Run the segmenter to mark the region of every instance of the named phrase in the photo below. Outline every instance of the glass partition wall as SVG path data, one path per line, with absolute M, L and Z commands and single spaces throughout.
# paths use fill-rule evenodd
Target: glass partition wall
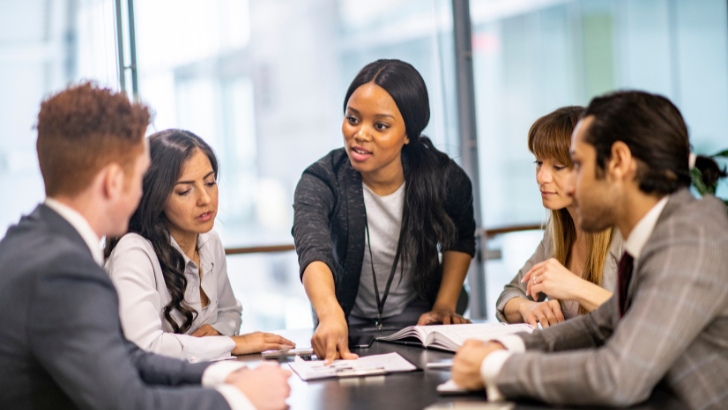
M 458 142 L 455 123 L 452 25 L 449 1 L 396 0 L 392 1 L 322 0 L 281 1 L 271 0 L 232 0 L 196 1 L 160 0 L 134 3 L 140 99 L 154 107 L 156 114 L 151 132 L 173 127 L 191 130 L 213 145 L 220 162 L 220 213 L 215 225 L 226 247 L 232 247 L 291 243 L 293 192 L 303 169 L 332 150 L 342 146 L 343 97 L 350 81 L 365 64 L 380 58 L 398 58 L 412 63 L 425 77 L 431 96 L 432 120 L 425 131 L 439 147 L 457 158 Z M 244 304 L 243 330 L 312 326 L 311 310 L 299 278 L 295 252 L 228 257 L 228 270 L 235 292 Z
M 26 0 L 22 1 L 0 0 L 0 95 L 0 187 L 4 200 L 0 202 L 0 235 L 23 214 L 29 213 L 45 196 L 35 149 L 36 136 L 34 128 L 40 102 L 45 96 L 64 87 L 68 82 L 89 79 L 117 88 L 117 79 L 113 3 L 105 0 L 74 1 L 70 0 Z
M 703 154 L 712 154 L 728 147 L 728 53 L 728 12 L 724 0 L 693 2 L 666 0 L 541 0 L 519 1 L 497 0 L 470 0 L 471 10 L 480 171 L 480 192 L 485 226 L 517 224 L 547 220 L 535 179 L 534 159 L 527 147 L 527 130 L 537 118 L 565 105 L 586 105 L 592 97 L 616 89 L 639 89 L 666 95 L 680 108 L 689 127 L 694 151 Z M 505 235 L 489 243 L 488 247 L 500 250 L 501 258 L 486 263 L 488 318 L 494 318 L 493 306 L 505 283 L 510 280 L 533 252 L 542 236 L 542 232 Z M 728 184 L 722 184 L 717 194 L 724 197 L 728 194 Z

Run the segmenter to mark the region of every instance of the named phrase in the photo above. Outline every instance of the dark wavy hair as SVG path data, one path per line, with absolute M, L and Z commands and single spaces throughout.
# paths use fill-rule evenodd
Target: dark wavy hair
M 585 141 L 596 148 L 597 176 L 601 178 L 604 174 L 607 162 L 611 157 L 611 147 L 617 141 L 622 141 L 628 146 L 632 154 L 639 162 L 637 177 L 640 190 L 646 193 L 668 194 L 690 186 L 691 178 L 689 167 L 690 144 L 687 126 L 678 108 L 666 97 L 641 91 L 617 91 L 593 98 L 582 117 L 593 116 L 593 121 L 585 133 Z M 697 156 L 695 167 L 701 171 L 701 178 L 706 185 L 713 185 L 726 174 L 711 157 Z
M 417 293 L 425 299 L 432 280 L 436 277 L 439 267 L 438 250 L 447 249 L 455 240 L 457 230 L 455 224 L 447 213 L 444 206 L 447 193 L 444 175 L 451 162 L 449 157 L 436 149 L 429 138 L 420 134 L 427 125 L 430 117 L 428 93 L 424 80 L 416 69 L 408 63 L 394 59 L 380 59 L 364 67 L 351 82 L 344 99 L 344 112 L 351 96 L 358 87 L 372 82 L 385 90 L 393 99 L 402 115 L 405 124 L 406 132 L 410 142 L 403 147 L 401 154 L 406 185 L 403 216 L 400 239 L 403 245 L 402 262 L 414 263 L 415 270 L 414 283 Z
M 184 165 L 194 154 L 198 150 L 202 151 L 210 160 L 216 179 L 218 175 L 218 162 L 212 149 L 204 140 L 189 131 L 170 129 L 155 133 L 149 137 L 151 164 L 143 178 L 143 195 L 138 207 L 130 219 L 128 232 L 137 233 L 151 242 L 161 267 L 166 286 L 171 296 L 171 300 L 163 309 L 165 319 L 172 326 L 174 333 L 183 333 L 189 330 L 197 312 L 186 303 L 184 299 L 187 283 L 184 273 L 184 259 L 181 253 L 171 245 L 166 216 L 163 211 L 177 181 Z M 113 238 L 107 241 L 105 252 L 106 258 L 110 255 L 120 238 Z M 178 324 L 170 315 L 174 309 L 184 316 L 184 323 Z

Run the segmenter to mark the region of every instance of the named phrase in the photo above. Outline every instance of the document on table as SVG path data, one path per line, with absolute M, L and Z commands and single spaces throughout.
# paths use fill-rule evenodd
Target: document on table
M 368 356 L 353 360 L 337 360 L 328 365 L 324 364 L 324 361 L 306 361 L 297 357 L 294 362 L 289 364 L 292 370 L 304 381 L 327 378 L 342 377 L 351 377 L 386 374 L 386 373 L 405 372 L 416 370 L 416 367 L 397 353 Z
M 397 343 L 405 341 L 410 338 L 414 338 L 420 341 L 424 347 L 430 347 L 454 352 L 468 339 L 474 339 L 485 341 L 520 332 L 531 332 L 535 329 L 527 324 L 482 323 L 482 324 L 439 325 L 417 326 L 411 326 L 391 335 L 377 338 L 377 340 Z

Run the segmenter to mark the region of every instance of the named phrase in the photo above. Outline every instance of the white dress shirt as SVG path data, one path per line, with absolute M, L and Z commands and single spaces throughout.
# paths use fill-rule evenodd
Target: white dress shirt
M 151 242 L 136 233 L 125 234 L 120 240 L 106 262 L 106 268 L 119 294 L 121 323 L 126 337 L 144 349 L 152 352 L 193 362 L 211 360 L 229 357 L 236 344 L 229 336 L 238 335 L 241 322 L 242 305 L 234 298 L 227 274 L 224 249 L 217 234 L 213 231 L 198 236 L 198 246 L 202 276 L 197 265 L 183 253 L 174 239 L 170 237 L 171 245 L 183 256 L 185 267 L 184 274 L 187 281 L 185 296 L 186 304 L 197 312 L 190 328 L 183 334 L 175 334 L 171 325 L 164 316 L 164 308 L 171 300 L 161 267 Z M 209 324 L 223 336 L 194 337 L 190 334 L 205 324 Z M 184 320 L 183 316 L 174 309 L 170 314 L 179 326 Z M 200 287 L 209 298 L 209 304 L 202 308 L 200 296 Z
M 488 398 L 489 401 L 498 401 L 503 400 L 503 397 L 496 387 L 494 382 L 501 369 L 506 361 L 512 354 L 525 352 L 525 345 L 522 339 L 516 335 L 510 335 L 494 340 L 501 343 L 506 349 L 493 352 L 484 359 L 481 365 L 480 373 L 485 385 Z M 648 211 L 633 228 L 629 236 L 624 243 L 625 252 L 629 253 L 635 261 L 639 258 L 644 247 L 653 231 L 658 219 L 669 199 L 669 195 L 664 197 Z
M 232 410 L 255 410 L 255 408 L 245 395 L 236 388 L 230 385 L 225 384 L 225 379 L 233 372 L 245 367 L 245 364 L 237 362 L 221 362 L 209 366 L 204 372 L 202 377 L 201 384 L 206 387 L 213 387 L 223 396 Z M 103 254 L 100 244 L 100 239 L 84 217 L 80 213 L 68 206 L 58 201 L 51 198 L 46 198 L 44 204 L 56 212 L 68 222 L 79 234 L 87 245 L 95 261 L 101 266 L 103 262 Z
M 52 198 L 46 198 L 44 204 L 53 210 L 66 220 L 71 225 L 75 228 L 86 244 L 88 246 L 94 260 L 99 265 L 103 265 L 103 252 L 100 244 L 100 240 L 96 233 L 91 227 L 87 221 L 80 213 L 68 206 Z

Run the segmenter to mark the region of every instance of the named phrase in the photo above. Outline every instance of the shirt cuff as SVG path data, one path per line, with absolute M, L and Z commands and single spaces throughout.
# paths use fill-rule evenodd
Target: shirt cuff
M 514 335 L 508 335 L 502 337 L 493 339 L 493 341 L 499 342 L 504 346 L 506 350 L 512 353 L 524 353 L 526 350 L 525 344 L 523 340 L 520 336 Z
M 231 357 L 231 353 L 235 348 L 235 342 L 231 337 L 225 336 L 209 336 L 202 338 L 198 338 L 184 334 L 185 338 L 178 338 L 182 348 L 182 358 L 192 363 L 225 359 Z
M 234 361 L 227 361 L 215 363 L 206 368 L 203 374 L 201 384 L 206 387 L 212 387 L 224 385 L 227 377 L 232 373 L 242 368 L 246 367 L 245 363 Z
M 254 406 L 246 396 L 236 388 L 230 385 L 220 385 L 215 388 L 225 399 L 232 410 L 256 410 L 255 406 Z
M 495 385 L 495 379 L 500 372 L 505 362 L 513 353 L 509 351 L 499 350 L 491 353 L 484 359 L 481 365 L 480 371 L 485 387 L 488 401 L 503 401 L 504 397 L 500 392 Z

